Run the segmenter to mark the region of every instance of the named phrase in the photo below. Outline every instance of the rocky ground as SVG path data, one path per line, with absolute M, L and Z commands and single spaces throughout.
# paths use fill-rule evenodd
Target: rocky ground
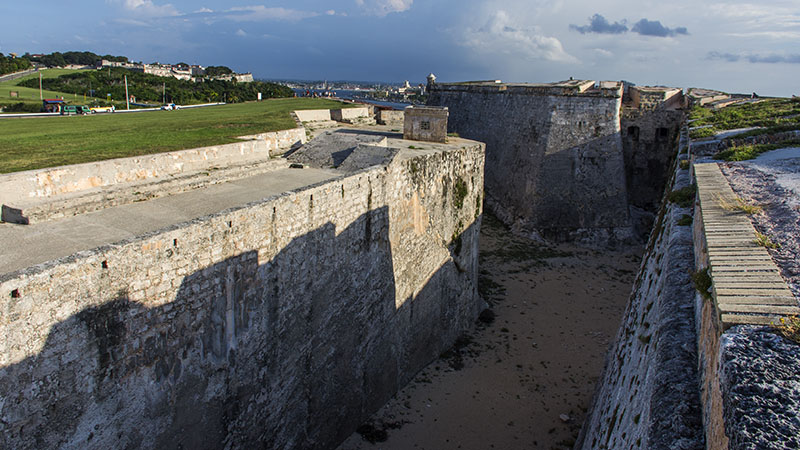
M 492 306 L 491 313 L 484 313 L 475 328 L 439 359 L 420 372 L 417 377 L 341 446 L 340 450 L 374 449 L 571 449 L 581 426 L 603 367 L 606 351 L 619 325 L 640 260 L 638 251 L 600 253 L 570 246 L 548 247 L 510 234 L 495 218 L 485 216 L 481 237 L 481 292 Z
M 766 235 L 781 247 L 776 249 L 768 249 L 796 297 L 800 298 L 800 221 L 800 148 L 789 148 L 764 153 L 755 160 L 722 164 L 722 170 L 728 179 L 735 193 L 748 202 L 761 206 L 763 210 L 759 213 L 750 216 L 757 230 Z

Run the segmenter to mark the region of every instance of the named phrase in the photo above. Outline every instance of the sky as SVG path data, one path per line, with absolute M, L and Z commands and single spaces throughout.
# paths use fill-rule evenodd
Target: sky
M 568 79 L 625 80 L 641 85 L 711 88 L 731 92 L 776 96 L 800 95 L 800 0 L 681 0 L 661 1 L 639 0 L 293 0 L 262 2 L 255 0 L 97 0 L 93 1 L 33 0 L 25 2 L 3 0 L 0 4 L 0 52 L 37 53 L 80 51 L 127 56 L 135 61 L 229 66 L 238 72 L 252 72 L 257 79 L 347 80 L 424 83 L 428 73 L 434 73 L 439 81 L 500 79 L 509 82 L 550 82 Z

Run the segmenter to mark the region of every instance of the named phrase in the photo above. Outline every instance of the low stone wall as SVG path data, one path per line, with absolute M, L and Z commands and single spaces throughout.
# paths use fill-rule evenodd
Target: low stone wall
M 351 108 L 334 109 L 330 110 L 330 115 L 332 120 L 339 122 L 344 122 L 348 120 L 353 120 L 355 119 L 368 117 L 370 116 L 368 107 L 355 107 Z
M 327 109 L 322 109 L 318 110 L 300 110 L 293 112 L 301 122 L 329 121 L 332 120 L 331 115 L 331 110 Z
M 703 449 L 703 433 L 699 394 L 695 328 L 694 291 L 689 275 L 693 268 L 692 237 L 691 227 L 678 225 L 678 221 L 692 210 L 665 201 L 651 233 L 645 256 L 615 341 L 608 353 L 605 368 L 598 385 L 592 406 L 574 448 L 578 450 L 601 449 Z M 688 186 L 691 180 L 688 170 L 675 169 L 667 191 Z
M 418 152 L 407 150 L 387 167 L 374 168 L 142 236 L 0 277 L 0 447 L 17 449 L 186 448 L 333 448 L 472 324 L 482 306 L 477 290 L 478 231 L 480 226 L 483 164 L 483 145 L 472 143 L 454 151 Z
M 377 119 L 378 123 L 385 125 L 395 125 L 402 126 L 404 122 L 404 111 L 394 110 L 378 110 L 378 117 Z
M 249 137 L 247 141 L 236 143 L 142 156 L 123 158 L 66 166 L 34 170 L 0 175 L 0 204 L 14 206 L 18 203 L 49 199 L 62 195 L 76 193 L 96 188 L 106 188 L 121 184 L 142 181 L 235 164 L 241 164 L 249 160 L 261 159 L 265 160 L 294 145 L 306 141 L 306 135 L 303 127 L 294 129 L 260 134 Z
M 776 144 L 786 140 L 796 139 L 800 139 L 800 130 L 791 131 L 753 136 L 742 138 L 736 138 L 704 140 L 692 142 L 691 146 L 693 155 L 702 156 L 712 155 L 732 147 L 747 145 L 762 144 Z

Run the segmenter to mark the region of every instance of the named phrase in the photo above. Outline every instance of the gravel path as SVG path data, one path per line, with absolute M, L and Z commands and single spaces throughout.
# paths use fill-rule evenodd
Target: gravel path
M 747 201 L 762 206 L 764 211 L 750 216 L 757 230 L 770 237 L 772 241 L 780 244 L 780 248 L 769 251 L 795 296 L 800 298 L 800 235 L 800 149 L 796 147 L 771 151 L 763 154 L 755 160 L 721 164 L 722 171 L 728 179 L 735 193 Z

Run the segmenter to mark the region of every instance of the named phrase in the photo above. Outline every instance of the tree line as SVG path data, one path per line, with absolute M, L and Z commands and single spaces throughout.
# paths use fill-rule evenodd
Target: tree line
M 21 57 L 31 61 L 40 63 L 48 67 L 60 67 L 68 65 L 74 65 L 93 66 L 98 62 L 104 59 L 109 61 L 120 62 L 127 62 L 128 58 L 124 56 L 102 55 L 98 55 L 94 53 L 86 51 L 82 52 L 72 51 L 62 53 L 56 52 L 38 57 L 35 57 L 27 53 Z
M 28 59 L 22 58 L 14 58 L 10 56 L 7 57 L 0 53 L 0 75 L 22 71 L 28 69 L 32 67 L 31 63 Z
M 42 80 L 44 89 L 93 97 L 97 103 L 104 102 L 109 96 L 113 100 L 125 100 L 125 76 L 127 76 L 129 94 L 141 103 L 161 103 L 192 104 L 210 102 L 224 102 L 232 103 L 256 100 L 259 91 L 263 98 L 290 97 L 294 95 L 289 87 L 273 83 L 256 81 L 247 83 L 207 79 L 202 82 L 195 82 L 168 77 L 161 77 L 120 68 L 108 68 L 100 70 L 80 72 Z M 28 79 L 18 84 L 22 86 L 38 88 L 39 79 Z

